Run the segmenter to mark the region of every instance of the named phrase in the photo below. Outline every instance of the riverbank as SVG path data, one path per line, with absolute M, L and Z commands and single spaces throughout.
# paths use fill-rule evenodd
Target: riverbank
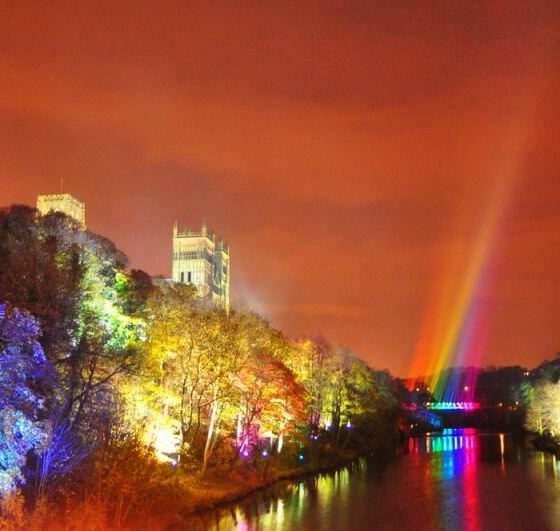
M 183 529 L 189 520 L 201 514 L 232 504 L 280 482 L 302 478 L 320 473 L 334 471 L 349 464 L 368 453 L 351 451 L 339 452 L 321 459 L 289 466 L 279 466 L 279 462 L 272 459 L 267 463 L 247 463 L 227 471 L 217 471 L 202 479 L 178 472 L 174 482 L 159 485 L 165 499 L 151 507 L 129 523 L 126 529 L 137 530 L 149 528 L 155 530 Z
M 102 492 L 75 492 L 50 503 L 39 503 L 32 507 L 25 507 L 23 496 L 17 495 L 0 501 L 0 529 L 12 529 L 20 531 L 74 531 L 84 529 L 91 531 L 106 531 L 110 529 L 137 531 L 149 529 L 153 531 L 194 530 L 203 519 L 205 514 L 234 503 L 280 483 L 325 472 L 333 472 L 369 453 L 348 450 L 334 452 L 317 459 L 302 462 L 294 457 L 285 455 L 255 460 L 239 461 L 233 466 L 212 468 L 202 479 L 192 471 L 173 468 L 162 464 L 147 477 L 135 478 L 133 466 L 121 471 L 129 482 L 129 493 L 142 492 L 141 498 L 132 496 L 127 498 L 110 488 Z
M 530 439 L 531 443 L 535 449 L 548 453 L 552 454 L 560 458 L 560 442 L 556 438 L 549 434 L 543 434 L 541 435 L 537 435 Z

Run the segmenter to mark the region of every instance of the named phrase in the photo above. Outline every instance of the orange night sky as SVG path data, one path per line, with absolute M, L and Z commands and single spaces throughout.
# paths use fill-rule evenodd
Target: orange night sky
M 63 177 L 64 189 L 86 202 L 88 227 L 111 238 L 131 259 L 132 265 L 154 274 L 170 275 L 172 225 L 199 227 L 203 218 L 231 243 L 233 299 L 244 299 L 289 334 L 321 333 L 334 342 L 345 343 L 371 364 L 404 376 L 413 370 L 413 357 L 422 351 L 421 338 L 431 334 L 430 313 L 438 314 L 443 330 L 452 325 L 456 296 L 471 270 L 475 287 L 464 296 L 478 308 L 473 334 L 481 335 L 481 363 L 535 365 L 560 349 L 560 10 L 559 2 L 511 1 L 501 2 L 271 2 L 47 2 L 5 1 L 0 6 L 0 204 L 34 203 L 37 194 L 58 192 Z

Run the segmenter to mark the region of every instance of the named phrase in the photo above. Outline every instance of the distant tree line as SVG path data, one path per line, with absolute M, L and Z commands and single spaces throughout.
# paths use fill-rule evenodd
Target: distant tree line
M 524 430 L 538 434 L 556 437 L 560 432 L 560 353 L 555 359 L 545 361 L 533 369 L 516 366 L 478 368 L 472 367 L 454 367 L 443 370 L 440 376 L 444 381 L 472 383 L 472 399 L 482 408 L 465 414 L 455 413 L 447 415 L 444 413 L 434 414 L 424 407 L 435 400 L 425 382 L 433 378 L 411 379 L 405 382 L 409 391 L 408 395 L 402 398 L 405 404 L 409 404 L 408 421 L 417 431 L 422 432 L 452 424 L 508 430 Z

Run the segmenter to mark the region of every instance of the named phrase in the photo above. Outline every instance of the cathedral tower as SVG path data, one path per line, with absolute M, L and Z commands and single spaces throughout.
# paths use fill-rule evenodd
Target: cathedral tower
M 176 222 L 173 229 L 173 245 L 172 278 L 175 282 L 188 283 L 195 286 L 200 296 L 208 298 L 220 304 L 229 310 L 230 268 L 229 246 L 221 238 L 217 238 L 215 234 L 203 223 L 200 232 L 187 229 L 183 232 L 180 231 Z

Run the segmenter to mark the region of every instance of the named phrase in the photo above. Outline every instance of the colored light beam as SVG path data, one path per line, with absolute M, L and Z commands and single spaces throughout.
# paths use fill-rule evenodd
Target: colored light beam
M 529 127 L 528 113 L 520 113 L 512 123 L 509 136 L 501 153 L 498 157 L 494 175 L 478 213 L 481 221 L 477 223 L 471 220 L 470 225 L 476 228 L 474 242 L 466 248 L 459 246 L 449 246 L 442 260 L 442 273 L 438 278 L 426 311 L 416 348 L 410 373 L 416 376 L 423 375 L 428 378 L 428 388 L 436 400 L 473 402 L 476 385 L 475 371 L 469 373 L 468 381 L 458 378 L 449 380 L 447 368 L 452 367 L 478 366 L 486 341 L 485 321 L 486 301 L 489 297 L 494 263 L 500 246 L 508 210 L 518 181 L 520 165 L 522 161 Z

